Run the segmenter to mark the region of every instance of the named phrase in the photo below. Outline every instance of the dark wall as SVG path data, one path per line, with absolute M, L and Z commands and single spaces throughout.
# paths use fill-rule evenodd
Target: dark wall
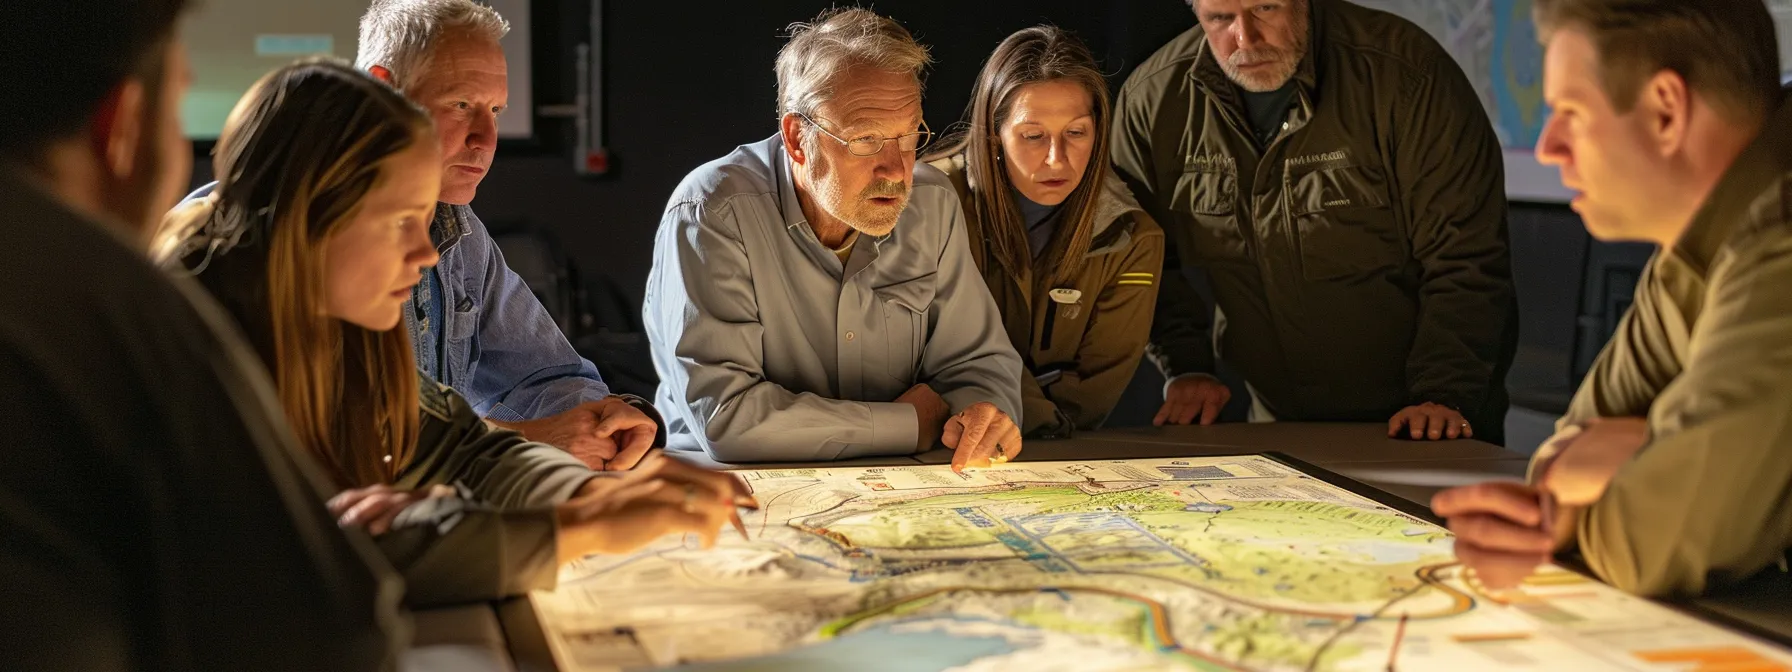
M 774 60 L 787 24 L 806 20 L 835 3 L 827 0 L 759 0 L 748 3 L 701 3 L 632 0 L 606 3 L 604 40 L 606 141 L 615 165 L 611 175 L 587 179 L 574 174 L 570 122 L 542 121 L 537 147 L 502 147 L 474 202 L 475 211 L 494 229 L 523 224 L 552 232 L 587 278 L 602 277 L 614 283 L 637 311 L 649 266 L 653 236 L 668 195 L 688 171 L 739 146 L 776 133 Z M 1085 38 L 1118 85 L 1125 73 L 1169 38 L 1193 25 L 1192 13 L 1177 0 L 1131 0 L 1107 4 L 1082 0 L 906 0 L 873 7 L 902 21 L 931 50 L 936 63 L 926 83 L 925 118 L 937 132 L 960 118 L 980 63 L 1001 39 L 1019 28 L 1050 21 Z M 572 47 L 587 37 L 587 3 L 582 0 L 537 0 L 534 18 L 537 45 L 535 94 L 540 105 L 573 101 Z M 209 180 L 209 165 L 200 165 L 196 181 Z
M 832 3 L 824 1 L 765 0 L 726 5 L 735 11 L 710 13 L 689 2 L 606 2 L 606 140 L 617 165 L 614 175 L 588 180 L 574 176 L 567 142 L 533 155 L 501 155 L 474 205 L 489 219 L 524 219 L 552 230 L 578 260 L 582 272 L 607 276 L 638 306 L 650 261 L 652 241 L 667 196 L 688 171 L 745 143 L 761 140 L 776 132 L 774 59 L 788 23 L 809 19 Z M 969 96 L 970 85 L 984 57 L 1007 33 L 1048 20 L 1075 31 L 1089 42 L 1110 72 L 1126 71 L 1172 35 L 1193 25 L 1192 14 L 1175 0 L 1135 2 L 910 0 L 877 7 L 900 20 L 931 48 L 937 64 L 928 78 L 924 117 L 936 131 L 959 119 Z M 572 3 L 577 11 L 562 11 L 583 22 L 582 3 Z M 543 91 L 548 100 L 570 100 L 570 95 Z

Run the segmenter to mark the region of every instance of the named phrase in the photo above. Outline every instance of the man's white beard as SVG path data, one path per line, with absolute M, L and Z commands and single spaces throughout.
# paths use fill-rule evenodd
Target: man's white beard
M 827 175 L 815 180 L 817 200 L 823 209 L 851 228 L 867 235 L 878 237 L 888 235 L 894 228 L 901 214 L 905 210 L 910 194 L 908 187 L 899 182 L 887 183 L 881 188 L 875 183 L 858 194 L 847 195 L 834 175 Z M 874 196 L 897 197 L 897 202 L 894 207 L 874 206 L 867 199 Z M 901 185 L 899 189 L 888 185 Z

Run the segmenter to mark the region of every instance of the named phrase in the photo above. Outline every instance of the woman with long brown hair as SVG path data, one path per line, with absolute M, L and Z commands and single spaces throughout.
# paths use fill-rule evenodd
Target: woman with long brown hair
M 428 117 L 391 88 L 335 60 L 311 60 L 284 67 L 258 82 L 233 111 L 217 146 L 215 168 L 220 180 L 214 195 L 171 212 L 162 229 L 160 257 L 187 269 L 234 315 L 275 380 L 281 406 L 301 444 L 345 492 L 330 503 L 344 524 L 367 524 L 407 580 L 412 605 L 488 599 L 551 586 L 559 563 L 591 553 L 627 551 L 668 532 L 699 532 L 708 544 L 748 498 L 736 479 L 661 458 L 618 478 L 600 475 L 566 452 L 487 426 L 455 392 L 418 375 L 406 330 L 397 329 L 409 291 L 438 256 L 426 229 L 436 208 L 441 166 Z
M 1109 168 L 1108 140 L 1111 117 L 1106 82 L 1088 49 L 1071 34 L 1050 25 L 1025 28 L 1004 40 L 986 62 L 974 86 L 966 121 L 924 160 L 948 173 L 961 196 L 973 255 L 1001 311 L 1006 332 L 1033 375 L 1023 377 L 1023 430 L 1028 438 L 1063 437 L 1075 429 L 1094 429 L 1108 416 L 1137 368 L 1148 338 L 1163 259 L 1163 234 Z

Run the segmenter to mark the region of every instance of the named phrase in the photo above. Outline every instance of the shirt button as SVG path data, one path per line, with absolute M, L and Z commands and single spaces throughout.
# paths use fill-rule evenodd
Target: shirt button
M 855 333 L 851 331 L 847 331 L 845 335 L 845 340 L 849 342 L 853 341 L 856 337 Z

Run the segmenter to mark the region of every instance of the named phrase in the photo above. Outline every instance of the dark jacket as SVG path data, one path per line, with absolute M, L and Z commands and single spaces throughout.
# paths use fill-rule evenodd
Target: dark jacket
M 1110 176 L 1098 199 L 1091 249 L 1080 262 L 1075 281 L 1065 288 L 1080 291 L 1080 299 L 1074 303 L 1055 302 L 1046 291 L 1038 291 L 1032 269 L 1010 269 L 988 250 L 985 226 L 969 203 L 976 197 L 961 154 L 932 162 L 949 176 L 963 203 L 970 251 L 999 309 L 1008 337 L 1031 374 L 1022 377 L 1022 429 L 1028 438 L 1067 437 L 1073 429 L 1095 429 L 1107 418 L 1135 373 L 1149 335 L 1163 257 L 1163 233 L 1117 178 Z
M 1179 271 L 1184 262 L 1204 270 L 1219 306 L 1219 354 L 1237 367 L 1277 419 L 1383 422 L 1404 406 L 1430 401 L 1457 408 L 1474 424 L 1476 438 L 1498 440 L 1508 400 L 1502 382 L 1515 348 L 1517 324 L 1508 253 L 1502 155 L 1495 134 L 1470 84 L 1450 56 L 1427 34 L 1404 19 L 1337 0 L 1311 0 L 1311 45 L 1294 78 L 1297 93 L 1281 134 L 1261 150 L 1250 132 L 1238 88 L 1224 75 L 1198 26 L 1167 44 L 1135 71 L 1118 95 L 1113 154 L 1117 169 L 1172 241 L 1150 354 L 1167 375 L 1213 371 L 1212 324 L 1207 304 Z
M 0 165 L 0 269 L 0 422 L 9 428 L 0 456 L 0 604 L 0 667 L 9 670 L 369 670 L 394 667 L 410 633 L 408 620 L 398 608 L 403 584 L 361 530 L 340 530 L 324 505 L 328 484 L 295 443 L 266 374 L 219 306 L 189 280 L 168 277 L 149 264 L 138 243 L 61 204 L 31 180 Z

